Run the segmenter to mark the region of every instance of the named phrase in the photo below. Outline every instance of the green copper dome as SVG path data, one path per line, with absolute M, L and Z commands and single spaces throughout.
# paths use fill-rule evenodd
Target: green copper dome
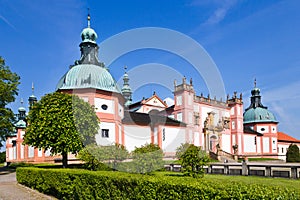
M 25 108 L 21 106 L 21 107 L 18 108 L 18 111 L 21 112 L 26 112 L 26 109 Z
M 26 128 L 26 122 L 23 120 L 19 120 L 15 125 L 15 127 L 20 128 Z
M 81 34 L 82 42 L 87 42 L 96 43 L 97 37 L 98 37 L 97 34 L 92 28 L 88 27 L 84 29 L 83 30 Z
M 275 122 L 277 123 L 276 119 L 273 113 L 272 113 L 265 108 L 257 107 L 255 108 L 251 108 L 247 110 L 244 114 L 244 120 L 243 118 L 244 124 L 248 123 L 265 122 Z
M 57 90 L 73 89 L 90 88 L 99 89 L 101 90 L 119 93 L 121 93 L 121 92 L 116 82 L 112 76 L 108 71 L 106 68 L 99 66 L 91 64 L 79 64 L 81 65 L 76 65 L 71 68 L 60 80 L 57 85 L 56 91 Z

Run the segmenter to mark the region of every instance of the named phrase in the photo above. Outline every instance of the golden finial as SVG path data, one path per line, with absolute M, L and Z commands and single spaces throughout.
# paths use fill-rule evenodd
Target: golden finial
M 31 87 L 32 91 L 32 94 L 34 94 L 34 83 L 32 81 L 32 89 Z
M 88 14 L 87 18 L 88 22 L 88 28 L 90 28 L 90 9 L 88 7 Z

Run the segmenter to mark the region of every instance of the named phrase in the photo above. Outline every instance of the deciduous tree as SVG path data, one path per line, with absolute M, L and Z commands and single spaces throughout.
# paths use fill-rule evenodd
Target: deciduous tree
M 184 154 L 191 144 L 187 143 L 183 143 L 178 147 L 176 149 L 176 157 L 177 159 L 181 159 L 182 155 Z
M 24 137 L 24 143 L 33 146 L 37 148 L 50 149 L 53 154 L 61 154 L 63 159 L 63 166 L 67 167 L 67 156 L 69 152 L 73 153 L 77 153 L 85 146 L 89 144 L 95 143 L 95 134 L 97 134 L 99 127 L 99 122 L 95 112 L 92 106 L 75 95 L 65 94 L 66 93 L 54 92 L 46 95 L 38 102 L 31 109 L 28 116 L 28 126 L 26 129 L 26 133 Z
M 195 177 L 193 178 L 203 177 L 204 173 L 204 166 L 206 166 L 208 164 L 209 160 L 209 158 L 205 151 L 201 150 L 201 147 L 198 147 L 192 144 L 191 144 L 181 157 L 181 163 L 183 171 L 185 175 Z
M 119 144 L 114 144 L 112 145 L 107 146 L 89 145 L 87 146 L 79 152 L 79 158 L 85 162 L 86 167 L 93 170 L 97 170 L 99 166 L 100 166 L 104 163 L 109 164 L 111 168 L 118 169 L 117 163 L 122 161 L 126 159 L 127 158 L 129 154 L 125 147 L 123 145 Z M 110 165 L 112 162 L 112 166 Z
M 6 136 L 8 136 L 12 134 L 14 129 L 14 114 L 11 109 L 7 108 L 6 106 L 10 103 L 15 101 L 15 98 L 18 94 L 18 88 L 20 78 L 17 74 L 10 71 L 9 67 L 5 65 L 5 61 L 1 56 L 0 59 L 0 148 L 2 145 L 2 141 L 6 140 Z
M 132 154 L 133 154 L 133 160 L 135 168 L 133 171 L 134 172 L 143 174 L 150 173 L 156 170 L 163 168 L 163 152 L 158 145 L 152 144 L 147 144 L 143 146 L 135 149 Z

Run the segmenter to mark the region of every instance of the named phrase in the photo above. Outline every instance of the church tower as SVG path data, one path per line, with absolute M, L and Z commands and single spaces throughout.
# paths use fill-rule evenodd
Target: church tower
M 74 65 L 71 65 L 68 71 L 59 81 L 55 90 L 58 91 L 77 95 L 85 101 L 94 106 L 97 115 L 100 121 L 101 121 L 100 126 L 99 134 L 96 135 L 96 142 L 100 145 L 108 145 L 114 143 L 122 143 L 122 136 L 121 132 L 122 128 L 122 120 L 124 116 L 124 106 L 125 100 L 120 89 L 117 84 L 117 83 L 108 70 L 104 63 L 100 62 L 98 58 L 98 53 L 99 47 L 97 43 L 98 36 L 93 28 L 92 30 L 90 20 L 92 19 L 88 13 L 87 22 L 87 27 L 82 30 L 81 35 L 82 40 L 79 46 L 80 48 L 81 56 L 79 60 L 75 61 Z
M 187 124 L 186 133 L 186 142 L 190 143 L 194 143 L 194 121 L 195 123 L 194 116 L 194 96 L 195 94 L 193 86 L 192 79 L 191 78 L 188 84 L 185 77 L 183 77 L 182 82 L 182 84 L 177 85 L 176 81 L 174 81 L 174 98 L 175 102 L 174 109 L 174 118 L 179 121 L 183 122 Z
M 261 100 L 260 89 L 256 85 L 256 79 L 254 83 L 254 88 L 251 90 L 250 105 L 245 111 L 243 115 L 243 119 L 244 127 L 251 130 L 258 132 L 261 136 L 260 137 L 256 137 L 254 142 L 256 146 L 256 152 L 265 155 L 271 155 L 277 153 L 277 126 L 278 122 L 275 117 L 273 113 L 269 111 L 267 107 L 262 104 Z

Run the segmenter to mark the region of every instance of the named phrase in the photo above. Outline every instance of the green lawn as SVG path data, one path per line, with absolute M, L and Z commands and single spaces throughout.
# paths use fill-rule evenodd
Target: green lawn
M 210 182 L 219 183 L 229 182 L 236 183 L 254 184 L 263 185 L 277 186 L 282 188 L 291 189 L 300 192 L 300 179 L 296 179 L 278 178 L 267 177 L 247 176 L 227 175 L 226 175 L 205 174 L 203 180 L 206 180 Z M 170 172 L 156 172 L 155 175 L 158 176 L 173 176 L 178 177 L 183 176 L 182 173 Z M 198 180 L 196 179 L 191 179 L 196 181 Z

